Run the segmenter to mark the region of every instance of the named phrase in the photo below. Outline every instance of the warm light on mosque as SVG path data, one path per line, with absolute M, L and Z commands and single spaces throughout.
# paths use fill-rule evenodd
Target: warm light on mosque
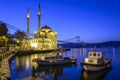
M 30 12 L 28 8 L 27 21 L 27 40 L 25 41 L 23 41 L 23 46 L 24 46 L 30 49 L 41 50 L 46 50 L 57 49 L 57 32 L 54 32 L 50 27 L 46 25 L 42 27 L 40 25 L 40 20 L 41 16 L 40 11 L 40 5 L 38 8 L 38 15 L 39 13 L 38 18 L 38 30 L 36 31 L 34 31 L 34 38 L 29 39 L 31 38 L 29 38 L 30 33 L 29 35 L 30 29 Z M 29 15 L 29 19 L 28 17 Z
M 38 44 L 36 43 L 31 43 L 31 47 L 37 48 Z

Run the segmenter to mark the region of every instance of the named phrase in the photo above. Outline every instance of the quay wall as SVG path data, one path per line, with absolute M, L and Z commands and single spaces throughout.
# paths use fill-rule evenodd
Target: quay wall
M 30 51 L 32 50 L 20 51 L 8 51 L 1 53 L 0 54 L 0 80 L 10 80 L 10 76 L 11 78 L 10 73 L 10 65 L 9 65 L 14 58 L 18 55 L 18 56 L 21 55 L 25 55 L 37 53 L 43 53 L 55 51 L 66 51 L 71 49 L 57 49 L 55 50 L 36 50 Z
M 15 51 L 9 52 L 7 51 L 2 54 L 0 54 L 1 55 L 3 56 L 0 56 L 1 60 L 0 61 L 0 80 L 10 80 L 10 66 L 9 65 L 10 63 L 16 55 L 14 52 Z

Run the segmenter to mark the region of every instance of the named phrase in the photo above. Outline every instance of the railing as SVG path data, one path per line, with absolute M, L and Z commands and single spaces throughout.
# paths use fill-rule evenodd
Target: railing
M 12 53 L 10 52 L 12 51 L 0 51 L 0 62 L 2 62 L 2 60 L 3 60 Z

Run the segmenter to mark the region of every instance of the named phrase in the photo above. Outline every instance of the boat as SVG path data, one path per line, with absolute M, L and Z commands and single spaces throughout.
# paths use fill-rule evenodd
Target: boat
M 82 62 L 80 63 L 85 70 L 88 71 L 97 71 L 107 68 L 111 67 L 111 59 L 107 58 L 104 58 L 103 56 L 103 52 L 99 52 L 93 51 L 94 52 L 89 52 L 88 55 L 89 56 L 85 58 L 85 62 Z
M 82 68 L 81 75 L 82 75 L 80 79 L 81 80 L 104 80 L 105 76 L 111 71 L 111 68 L 106 68 L 108 69 L 104 69 L 99 71 L 93 72 L 89 72 L 83 69 Z
M 55 55 L 49 56 L 43 56 L 40 58 L 33 59 L 33 61 L 35 61 L 38 65 L 45 66 L 43 65 L 47 66 L 45 65 L 49 66 L 58 65 L 63 65 L 68 64 L 66 65 L 71 64 L 76 64 L 76 58 L 72 57 L 63 57 L 62 53 L 58 51 L 53 53 Z

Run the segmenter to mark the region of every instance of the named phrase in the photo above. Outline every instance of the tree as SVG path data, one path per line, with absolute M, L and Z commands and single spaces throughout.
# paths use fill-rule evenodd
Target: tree
M 21 43 L 24 38 L 25 40 L 26 35 L 25 32 L 20 31 L 16 31 L 18 32 L 15 32 L 14 37 L 18 40 L 18 44 L 21 45 L 23 43 Z
M 8 36 L 8 44 L 16 44 L 16 40 L 15 42 L 14 37 L 15 39 L 14 34 L 12 34 L 8 33 L 7 38 Z
M 21 31 L 17 31 L 17 33 L 16 31 L 14 35 L 16 39 L 21 41 L 22 40 L 25 38 L 26 34 L 25 33 Z
M 7 46 L 8 38 L 5 36 L 0 36 L 0 46 Z
M 0 23 L 0 36 L 5 36 L 3 35 L 7 36 L 8 29 L 7 28 L 6 24 L 2 23 Z

